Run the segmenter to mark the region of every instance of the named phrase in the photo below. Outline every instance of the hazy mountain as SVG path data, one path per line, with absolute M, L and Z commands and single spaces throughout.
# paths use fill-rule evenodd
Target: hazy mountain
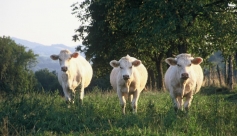
M 18 44 L 20 44 L 26 47 L 28 48 L 26 49 L 32 49 L 34 53 L 39 55 L 37 59 L 38 62 L 36 66 L 31 69 L 34 71 L 36 71 L 42 69 L 47 68 L 51 71 L 55 70 L 59 68 L 59 63 L 60 62 L 51 60 L 50 55 L 55 54 L 59 54 L 59 52 L 63 49 L 67 49 L 71 51 L 72 52 L 74 52 L 76 47 L 70 47 L 63 44 L 62 44 L 44 45 L 39 43 L 33 42 L 26 40 L 20 39 L 13 37 L 10 38 L 15 41 Z M 86 56 L 82 53 L 79 54 L 84 57 Z

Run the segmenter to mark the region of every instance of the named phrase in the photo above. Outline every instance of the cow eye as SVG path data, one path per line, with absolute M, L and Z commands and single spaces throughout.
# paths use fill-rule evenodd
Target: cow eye
M 128 68 L 132 69 L 132 65 L 131 67 Z
M 123 69 L 121 66 L 120 69 Z
M 179 67 L 182 65 L 178 64 L 176 65 Z

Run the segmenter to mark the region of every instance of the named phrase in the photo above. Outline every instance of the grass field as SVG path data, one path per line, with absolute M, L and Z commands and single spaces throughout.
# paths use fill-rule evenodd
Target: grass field
M 124 136 L 128 135 L 141 136 L 149 135 L 166 136 L 192 136 L 196 135 L 201 136 L 233 136 L 237 134 L 237 91 L 230 92 L 224 88 L 208 87 L 210 88 L 202 88 L 201 92 L 195 95 L 188 115 L 182 112 L 175 113 L 171 101 L 169 94 L 166 92 L 152 92 L 148 91 L 142 93 L 138 103 L 138 114 L 132 114 L 130 105 L 127 105 L 126 109 L 127 113 L 123 116 L 116 93 L 112 91 L 104 92 L 98 89 L 94 89 L 91 93 L 86 93 L 83 106 L 77 102 L 69 108 L 64 99 L 56 93 L 55 94 L 31 92 L 23 94 L 19 94 L 15 96 L 11 95 L 1 98 L 0 103 L 0 135 L 37 135 L 42 136 L 49 135 L 68 135 L 73 136 L 86 135 L 103 135 Z

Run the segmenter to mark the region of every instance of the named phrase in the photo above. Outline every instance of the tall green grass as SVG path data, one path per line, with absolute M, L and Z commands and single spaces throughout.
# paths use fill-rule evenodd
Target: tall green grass
M 211 87 L 213 88 L 203 88 L 201 93 L 195 95 L 191 107 L 190 111 L 187 115 L 182 112 L 175 114 L 170 97 L 167 92 L 143 92 L 140 97 L 138 104 L 138 114 L 132 114 L 131 108 L 128 102 L 126 109 L 126 115 L 122 115 L 122 113 L 116 93 L 113 91 L 103 92 L 98 89 L 94 89 L 91 93 L 87 93 L 85 96 L 83 105 L 79 104 L 78 99 L 69 109 L 64 99 L 56 93 L 52 94 L 44 93 L 31 92 L 14 96 L 10 95 L 0 100 L 0 135 L 37 135 L 41 136 L 50 135 L 110 135 L 117 136 L 124 135 L 146 135 L 169 136 L 206 135 L 231 136 L 237 134 L 237 106 L 236 101 L 237 97 L 236 92 L 230 92 L 227 90 L 217 91 L 217 88 Z

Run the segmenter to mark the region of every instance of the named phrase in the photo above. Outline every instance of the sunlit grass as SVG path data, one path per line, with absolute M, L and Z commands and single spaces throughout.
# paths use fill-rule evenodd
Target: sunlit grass
M 180 135 L 178 136 L 187 135 L 236 135 L 237 131 L 237 115 L 237 105 L 235 100 L 237 99 L 236 92 L 216 92 L 216 88 L 203 88 L 201 92 L 195 95 L 188 116 L 182 112 L 175 114 L 170 97 L 167 92 L 152 92 L 148 91 L 142 93 L 138 102 L 138 113 L 134 115 L 131 111 L 130 104 L 127 102 L 126 115 L 122 115 L 121 109 L 117 95 L 114 91 L 103 91 L 97 88 L 95 88 L 92 92 L 86 93 L 83 104 L 80 104 L 77 98 L 75 103 L 68 108 L 68 106 L 62 97 L 56 93 L 52 94 L 31 92 L 23 94 L 13 95 L 1 99 L 0 108 L 0 135 L 162 135 L 167 136 Z

